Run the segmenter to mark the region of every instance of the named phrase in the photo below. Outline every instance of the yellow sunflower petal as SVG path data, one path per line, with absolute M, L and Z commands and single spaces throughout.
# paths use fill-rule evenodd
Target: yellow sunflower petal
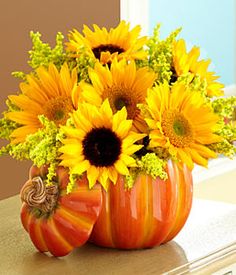
M 122 109 L 115 114 L 114 113 L 113 120 L 113 124 L 112 128 L 114 132 L 115 131 L 117 130 L 119 126 L 122 121 L 126 120 L 127 116 L 127 113 L 126 108 L 123 107 Z
M 90 168 L 90 164 L 88 160 L 83 160 L 83 161 L 74 166 L 71 170 L 72 175 L 73 174 L 77 174 L 80 175 L 82 174 Z
M 92 165 L 91 165 L 88 170 L 87 172 L 87 176 L 89 184 L 89 188 L 91 188 L 95 185 L 97 180 L 99 176 L 99 169 L 98 169 Z
M 131 157 L 130 156 L 125 154 L 121 154 L 120 159 L 124 162 L 126 166 L 131 167 L 136 167 L 137 165 L 135 159 Z
M 100 56 L 100 60 L 101 64 L 106 64 L 112 60 L 112 58 L 111 53 L 107 51 L 108 52 L 102 52 Z
M 154 129 L 158 126 L 157 125 L 156 121 L 148 118 L 146 119 L 145 120 L 150 129 Z
M 123 161 L 119 160 L 117 160 L 114 165 L 116 169 L 120 174 L 125 175 L 129 175 L 129 171 L 127 167 L 124 163 Z
M 102 115 L 106 120 L 106 125 L 111 125 L 112 121 L 112 110 L 110 106 L 109 101 L 107 98 L 103 103 L 100 109 L 102 113 Z
M 196 164 L 197 162 L 197 164 L 202 166 L 207 167 L 208 163 L 207 159 L 201 156 L 198 151 L 195 150 L 191 148 L 191 150 L 189 149 L 188 151 L 191 156 L 191 157 Z
M 21 142 L 24 141 L 25 137 L 36 132 L 37 132 L 38 128 L 36 127 L 32 127 L 31 125 L 29 126 L 23 126 L 16 129 L 11 133 L 10 137 L 12 138 L 19 139 Z
M 41 91 L 45 92 L 43 93 L 47 95 L 48 95 L 49 99 L 51 97 L 56 97 L 61 95 L 58 85 L 53 78 L 49 73 L 46 68 L 42 67 L 37 68 L 37 74 L 40 80 Z
M 132 126 L 132 120 L 125 120 L 127 121 L 122 121 L 117 129 L 116 128 L 116 133 L 123 139 L 127 136 Z
M 182 149 L 178 148 L 177 152 L 178 156 L 182 162 L 186 164 L 191 171 L 194 167 L 194 165 L 191 157 L 189 153 L 184 149 Z
M 216 158 L 217 156 L 217 154 L 213 151 L 207 147 L 203 145 L 194 143 L 194 144 L 191 145 L 191 148 L 195 149 L 200 155 L 206 158 Z
M 84 138 L 85 134 L 85 132 L 80 129 L 70 128 L 72 127 L 61 126 L 61 129 L 66 136 L 68 137 L 77 138 L 77 139 L 82 140 Z
M 146 134 L 141 134 L 134 132 L 130 132 L 128 136 L 123 140 L 123 148 L 125 148 L 125 151 L 127 149 L 133 144 L 139 140 L 140 140 L 147 136 Z
M 151 134 L 150 135 L 151 141 L 150 139 L 149 146 L 152 148 L 159 147 L 166 148 L 167 140 L 165 137 Z
M 72 116 L 74 122 L 77 127 L 78 128 L 85 132 L 87 132 L 91 130 L 92 126 L 92 122 L 91 122 L 83 115 L 79 109 L 81 105 L 80 104 L 78 110 L 73 113 Z
M 98 74 L 100 79 L 101 79 L 101 81 L 104 88 L 104 86 L 108 86 L 111 87 L 113 83 L 113 81 L 112 74 L 108 67 L 109 66 L 105 66 L 101 65 L 98 61 L 95 65 L 94 70 L 94 72 Z
M 21 109 L 26 111 L 30 111 L 37 116 L 39 114 L 43 113 L 43 109 L 41 105 L 27 97 L 28 96 L 23 95 L 15 96 L 17 95 L 12 95 L 8 97 L 12 103 L 19 107 Z
M 96 91 L 97 91 L 101 94 L 104 87 L 101 81 L 101 80 L 93 69 L 90 69 L 89 72 L 89 76 L 92 83 Z
M 72 166 L 76 166 L 78 163 L 83 161 L 83 157 L 78 157 L 73 159 L 72 157 L 72 159 L 68 159 L 69 154 L 68 156 L 67 154 L 67 158 L 62 160 L 60 163 L 60 166 L 70 167 Z
M 49 97 L 47 93 L 45 93 L 45 91 L 41 89 L 40 83 L 41 82 L 33 77 L 34 76 L 28 75 L 27 78 L 27 83 L 24 82 L 20 83 L 20 88 L 23 94 L 24 94 L 31 99 L 36 102 L 40 104 L 42 104 L 48 100 L 49 100 Z
M 81 88 L 79 86 L 75 85 L 74 85 L 71 92 L 71 96 L 74 109 L 76 110 L 78 108 L 78 104 L 81 98 Z
M 58 152 L 65 153 L 71 155 L 81 155 L 82 153 L 82 149 L 83 151 L 81 144 L 77 143 L 78 144 L 67 144 L 63 146 L 58 149 L 60 151 Z
M 76 83 L 77 83 L 77 78 L 73 79 L 74 82 L 71 81 L 71 72 L 70 74 L 69 69 L 67 63 L 64 63 L 62 67 L 61 68 L 60 73 L 60 77 L 61 81 L 59 82 L 61 85 L 61 92 L 62 96 L 64 94 L 68 96 L 71 96 L 71 93 L 73 88 L 73 84 Z M 74 71 L 76 70 L 75 68 Z
M 117 171 L 113 168 L 109 168 L 108 171 L 108 176 L 111 181 L 115 184 L 116 184 L 118 176 L 118 175 Z
M 16 122 L 20 124 L 28 125 L 30 124 L 34 126 L 40 125 L 40 124 L 37 117 L 33 114 L 29 112 L 20 111 L 16 111 L 14 112 L 10 112 L 5 114 L 5 117 Z
M 208 68 L 211 61 L 209 60 L 198 60 L 200 55 L 200 51 L 198 47 L 194 47 L 188 52 L 187 52 L 184 40 L 182 38 L 181 40 L 173 42 L 173 65 L 174 73 L 178 76 L 190 74 L 194 77 L 195 76 L 200 77 L 201 81 L 206 81 L 206 88 L 207 96 L 211 97 L 214 96 L 219 96 L 223 94 L 222 88 L 211 89 L 212 85 L 216 84 L 215 80 L 218 79 L 214 77 L 214 72 L 208 72 Z
M 125 71 L 126 77 L 124 80 L 124 86 L 128 88 L 133 85 L 134 82 L 136 77 L 136 66 L 134 61 L 133 61 L 128 65 L 130 66 L 127 66 Z
M 139 150 L 143 147 L 143 145 L 139 145 L 133 144 L 135 145 L 132 145 L 128 148 L 123 149 L 123 152 L 128 155 L 132 155 L 133 154 Z
M 107 168 L 104 167 L 100 169 L 99 181 L 106 191 L 107 191 L 109 182 L 108 177 L 108 175 L 109 173 Z
M 207 133 L 209 134 L 204 134 L 204 136 L 197 136 L 196 139 L 199 143 L 206 144 L 210 144 L 220 142 L 224 139 L 222 137 L 212 133 Z

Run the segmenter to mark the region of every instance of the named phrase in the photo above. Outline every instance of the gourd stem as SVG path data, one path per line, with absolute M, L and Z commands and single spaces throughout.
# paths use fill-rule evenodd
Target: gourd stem
M 28 180 L 24 185 L 22 189 L 20 194 L 21 198 L 22 201 L 25 202 L 28 206 L 39 209 L 44 213 L 48 213 L 52 211 L 55 207 L 57 203 L 59 193 L 58 186 L 54 184 L 48 185 L 46 185 L 43 181 L 41 177 L 38 176 Z

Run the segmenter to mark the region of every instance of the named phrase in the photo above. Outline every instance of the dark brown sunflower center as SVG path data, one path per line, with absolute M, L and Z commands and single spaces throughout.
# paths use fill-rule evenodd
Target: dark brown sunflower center
M 121 110 L 124 106 L 127 107 L 131 104 L 130 103 L 128 99 L 124 97 L 120 96 L 121 97 L 117 97 L 114 101 L 114 106 L 116 110 Z
M 125 51 L 124 50 L 124 49 L 116 45 L 108 44 L 106 45 L 101 45 L 92 49 L 93 52 L 96 58 L 100 60 L 100 57 L 102 52 L 110 52 L 112 54 L 117 52 L 119 54 Z
M 172 84 L 176 82 L 178 78 L 178 76 L 176 72 L 174 67 L 171 68 L 171 74 L 172 72 L 169 83 Z
M 107 167 L 111 166 L 118 160 L 121 153 L 121 141 L 119 137 L 111 130 L 106 128 L 94 128 L 86 135 L 82 143 L 83 147 L 83 154 L 88 161 L 93 165 L 97 167 Z
M 188 146 L 193 140 L 193 130 L 191 125 L 188 120 L 184 117 L 184 115 L 176 111 L 172 110 L 168 110 L 163 113 L 162 120 L 162 129 L 166 137 L 168 137 L 171 143 L 172 144 L 177 147 L 181 147 L 182 148 Z
M 125 106 L 127 110 L 127 118 L 130 119 L 135 119 L 135 118 L 140 112 L 140 111 L 137 106 L 137 104 L 142 103 L 144 100 L 145 96 L 138 92 L 133 91 L 132 89 L 128 89 L 124 87 L 120 86 L 113 86 L 103 91 L 103 95 L 102 96 L 104 100 L 108 98 L 111 107 L 114 113 L 120 110 Z
M 43 113 L 49 120 L 53 121 L 58 125 L 62 124 L 62 125 L 66 123 L 67 119 L 69 118 L 69 114 L 73 109 L 71 98 L 62 96 L 61 96 L 52 99 L 48 101 L 47 102 L 44 106 L 44 113 Z

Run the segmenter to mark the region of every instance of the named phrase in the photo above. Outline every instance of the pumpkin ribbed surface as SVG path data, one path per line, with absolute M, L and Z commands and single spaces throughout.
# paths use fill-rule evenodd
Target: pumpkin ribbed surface
M 89 189 L 86 177 L 84 177 L 76 182 L 76 186 L 70 194 L 66 194 L 66 187 L 69 180 L 66 168 L 58 167 L 56 173 L 56 178 L 59 188 L 59 194 L 57 204 L 54 210 L 48 214 L 38 216 L 35 211 L 35 208 L 30 206 L 26 203 L 23 203 L 21 213 L 21 220 L 24 227 L 28 232 L 33 243 L 40 252 L 45 252 L 49 251 L 53 256 L 64 256 L 73 250 L 73 248 L 83 245 L 88 239 L 91 233 L 94 224 L 99 214 L 101 206 L 101 188 L 99 184 L 95 185 L 93 189 Z M 39 176 L 43 179 L 46 177 L 47 171 L 47 167 L 38 168 L 33 166 L 30 171 L 30 179 Z
M 191 173 L 185 166 L 181 167 L 174 162 L 170 161 L 167 168 L 168 175 L 168 179 L 164 181 L 158 178 L 154 180 L 151 176 L 141 174 L 138 176 L 132 189 L 128 190 L 124 190 L 124 177 L 119 176 L 116 185 L 110 185 L 107 192 L 103 191 L 102 205 L 102 209 L 97 221 L 94 226 L 90 239 L 90 241 L 98 245 L 108 247 L 113 247 L 125 249 L 132 249 L 150 247 L 166 242 L 173 238 L 182 228 L 189 214 L 192 202 L 192 178 Z

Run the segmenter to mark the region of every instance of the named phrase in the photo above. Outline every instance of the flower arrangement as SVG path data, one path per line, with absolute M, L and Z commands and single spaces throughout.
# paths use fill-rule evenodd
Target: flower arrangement
M 208 160 L 223 155 L 233 157 L 236 150 L 233 143 L 236 137 L 236 127 L 231 123 L 236 103 L 236 97 L 223 98 L 223 85 L 217 81 L 218 77 L 208 69 L 211 60 L 200 60 L 200 48 L 194 47 L 188 52 L 184 39 L 177 39 L 179 28 L 162 41 L 159 37 L 159 24 L 155 29 L 152 37 L 140 37 L 140 26 L 130 29 L 129 24 L 123 21 L 116 27 L 109 30 L 93 25 L 93 30 L 84 25 L 83 34 L 74 29 L 69 32 L 67 43 L 60 32 L 56 37 L 56 45 L 53 49 L 47 44 L 42 42 L 40 34 L 31 32 L 33 46 L 30 55 L 29 64 L 33 70 L 28 73 L 14 71 L 13 75 L 21 79 L 19 94 L 7 97 L 7 108 L 0 122 L 0 137 L 9 140 L 9 144 L 1 148 L 0 155 L 8 154 L 19 160 L 28 159 L 33 162 L 30 180 L 26 182 L 21 192 L 22 199 L 25 203 L 22 210 L 22 221 L 36 247 L 41 251 L 50 251 L 53 255 L 60 256 L 67 254 L 75 247 L 83 244 L 89 237 L 100 211 L 101 192 L 107 192 L 122 176 L 125 190 L 133 190 L 137 177 L 141 174 L 149 175 L 153 179 L 158 178 L 164 182 L 170 177 L 167 167 L 170 160 L 179 169 L 193 170 L 194 163 L 207 167 Z M 41 220 L 42 225 L 36 220 L 46 216 L 55 216 L 47 223 Z M 62 223 L 70 223 L 70 231 L 64 232 Z M 88 209 L 87 214 L 81 212 L 81 202 Z M 62 247 L 54 248 L 59 241 Z M 84 223 L 77 221 L 78 215 Z M 74 233 L 77 239 L 71 238 Z M 90 207 L 94 201 L 94 209 Z

